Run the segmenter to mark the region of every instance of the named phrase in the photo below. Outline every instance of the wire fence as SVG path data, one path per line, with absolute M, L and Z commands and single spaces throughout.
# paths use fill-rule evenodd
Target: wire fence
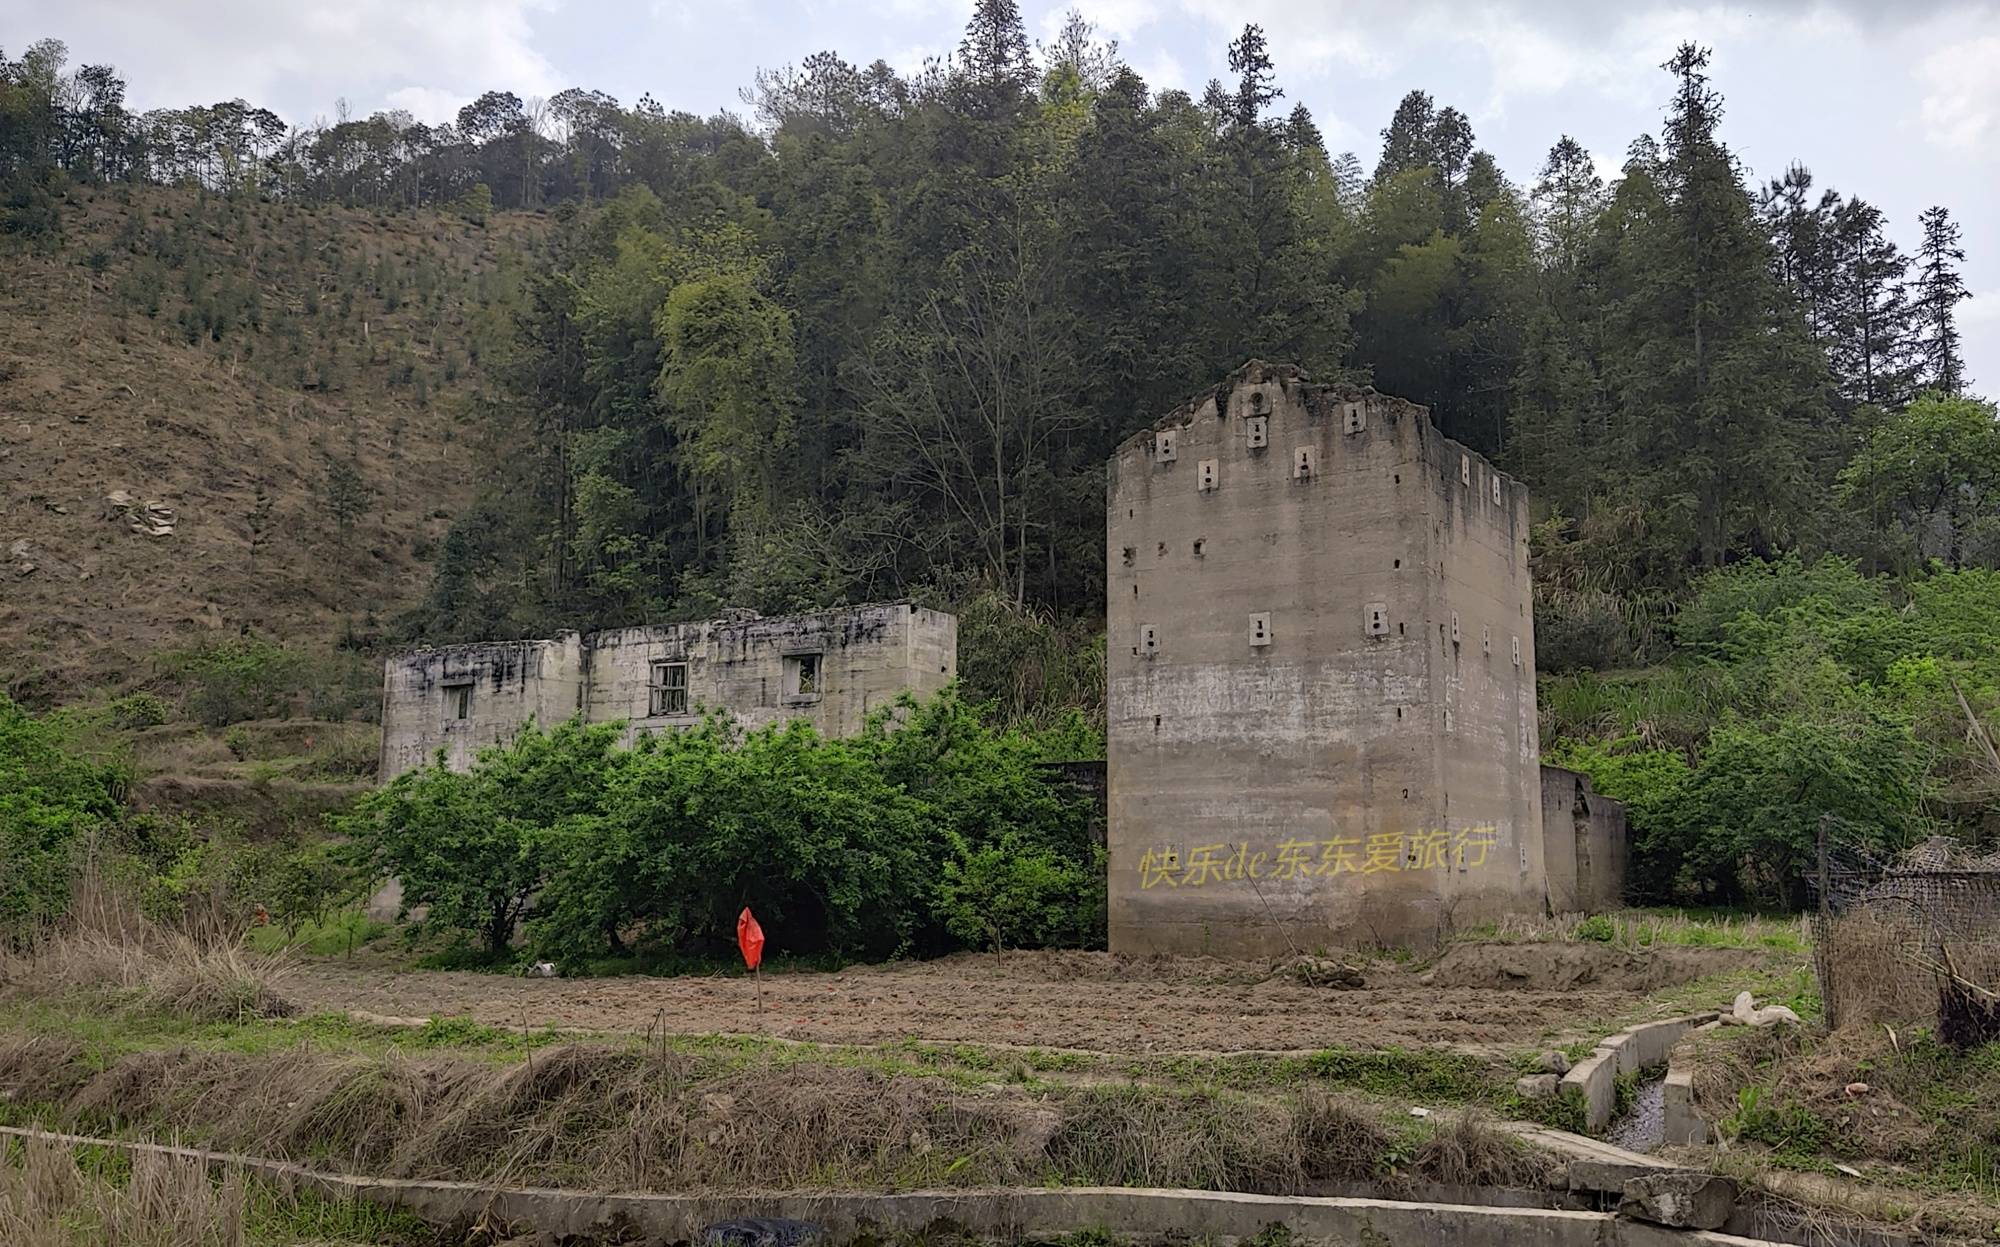
M 1933 837 L 1893 858 L 1878 858 L 1844 835 L 1837 820 L 1829 818 L 1821 826 L 1813 928 L 1815 968 L 1829 1027 L 1880 1022 L 1931 1025 L 1941 1041 L 1961 1050 L 2000 1040 L 2000 849 L 1976 852 L 1946 837 Z

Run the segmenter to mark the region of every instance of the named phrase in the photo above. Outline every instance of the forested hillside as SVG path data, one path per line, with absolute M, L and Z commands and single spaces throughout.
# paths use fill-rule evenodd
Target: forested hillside
M 1152 89 L 1078 17 L 1052 45 L 1031 48 L 1011 0 L 981 0 L 956 52 L 910 75 L 829 52 L 755 76 L 741 115 L 694 116 L 575 89 L 538 102 L 490 91 L 440 127 L 391 112 L 300 130 L 242 101 L 134 115 L 109 67 L 69 69 L 59 44 L 0 59 L 0 159 L 8 267 L 3 430 L 34 430 L 0 465 L 29 537 L 56 552 L 11 587 L 6 625 L 38 654 L 159 600 L 291 643 L 300 624 L 378 611 L 382 639 L 454 639 L 910 595 L 960 611 L 967 682 L 1011 718 L 1101 706 L 1102 462 L 1115 443 L 1255 356 L 1427 403 L 1441 427 L 1524 476 L 1535 492 L 1539 654 L 1546 673 L 1611 672 L 1545 684 L 1549 744 L 1618 785 L 1608 761 L 1666 749 L 1686 768 L 1788 748 L 1800 765 L 1829 756 L 1824 739 L 1724 737 L 1830 723 L 1855 768 L 1830 802 L 1903 835 L 1936 814 L 1975 827 L 1989 803 L 1989 738 L 2000 690 L 1976 620 L 2000 563 L 2000 439 L 1992 405 L 1968 394 L 1956 329 L 1964 245 L 1945 205 L 1923 213 L 1921 248 L 1904 254 L 1862 188 L 1820 188 L 1803 162 L 1756 186 L 1733 154 L 1705 50 L 1683 45 L 1661 66 L 1659 129 L 1633 137 L 1616 178 L 1562 134 L 1539 169 L 1501 170 L 1453 102 L 1410 91 L 1367 154 L 1329 152 L 1305 107 L 1287 107 L 1277 50 L 1251 25 L 1225 50 L 1229 74 L 1198 95 Z M 93 510 L 111 488 L 156 489 L 140 466 L 170 447 L 211 479 L 172 482 L 225 537 L 210 565 L 173 562 L 107 596 L 43 596 L 64 575 L 59 521 L 110 539 Z M 1889 788 L 1853 792 L 1888 740 L 1899 751 Z M 1773 810 L 1805 790 L 1789 771 L 1771 778 Z M 1759 625 L 1709 617 L 1742 598 Z M 1679 806 L 1681 839 L 1705 817 Z

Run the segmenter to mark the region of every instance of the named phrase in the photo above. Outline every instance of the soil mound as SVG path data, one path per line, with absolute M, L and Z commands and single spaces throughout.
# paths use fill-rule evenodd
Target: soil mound
M 1583 987 L 1638 992 L 1648 992 L 1751 967 L 1760 959 L 1755 950 L 1693 947 L 1659 947 L 1637 951 L 1597 943 L 1472 943 L 1452 947 L 1424 978 L 1432 986 L 1470 988 L 1522 988 L 1536 990 L 1559 990 Z

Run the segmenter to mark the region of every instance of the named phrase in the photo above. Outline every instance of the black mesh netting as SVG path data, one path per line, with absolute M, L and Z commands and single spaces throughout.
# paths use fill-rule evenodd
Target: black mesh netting
M 1880 859 L 1844 844 L 1836 825 L 1824 833 L 1818 884 L 1822 897 L 1814 917 L 1815 965 L 1829 1026 L 1879 1022 L 1933 1024 L 1941 1041 L 1961 1050 L 2000 1040 L 2000 850 L 1973 851 L 1946 837 L 1934 837 L 1892 859 Z

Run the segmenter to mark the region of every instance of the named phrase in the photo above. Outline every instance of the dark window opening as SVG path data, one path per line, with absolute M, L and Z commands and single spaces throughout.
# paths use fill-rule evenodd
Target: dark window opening
M 443 686 L 444 702 L 444 716 L 447 721 L 464 721 L 470 718 L 473 689 L 473 683 L 467 682 L 447 685 Z
M 671 716 L 687 714 L 689 705 L 688 666 L 686 662 L 662 662 L 652 663 L 649 690 L 649 711 L 652 716 Z
M 786 656 L 785 661 L 785 689 L 787 696 L 797 698 L 817 698 L 822 690 L 821 655 L 816 652 Z

